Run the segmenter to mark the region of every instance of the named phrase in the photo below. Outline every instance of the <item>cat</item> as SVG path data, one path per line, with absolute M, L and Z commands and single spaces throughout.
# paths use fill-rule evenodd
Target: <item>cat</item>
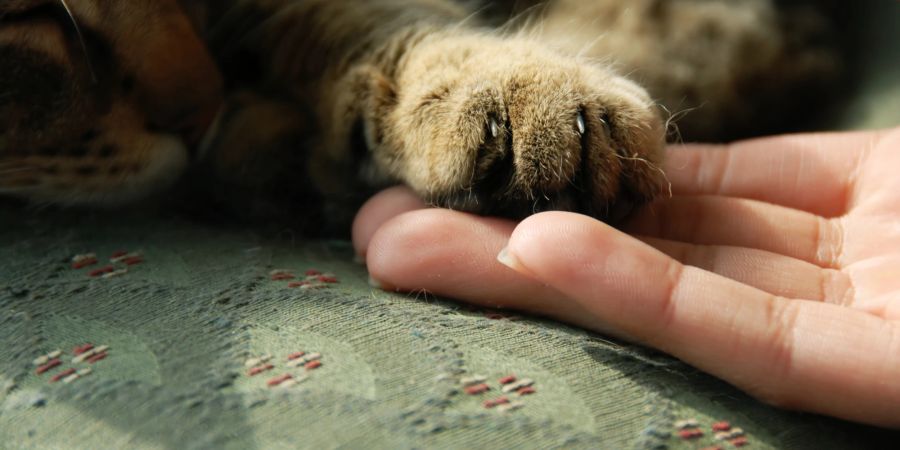
M 506 2 L 475 3 L 446 0 L 274 0 L 184 1 L 12 0 L 0 6 L 0 165 L 0 192 L 38 202 L 97 205 L 129 202 L 179 181 L 244 216 L 301 216 L 317 227 L 344 229 L 357 206 L 378 188 L 404 182 L 430 204 L 476 213 L 517 218 L 548 209 L 574 210 L 613 222 L 668 190 L 661 164 L 672 114 L 697 107 L 678 122 L 687 139 L 721 140 L 761 131 L 797 109 L 780 103 L 785 92 L 816 91 L 809 82 L 832 79 L 839 66 L 834 52 L 809 37 L 825 29 L 820 20 L 799 28 L 769 0 L 681 0 Z

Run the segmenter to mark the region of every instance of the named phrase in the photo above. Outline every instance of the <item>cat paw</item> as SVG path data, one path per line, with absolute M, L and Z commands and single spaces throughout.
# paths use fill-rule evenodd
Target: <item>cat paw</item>
M 519 218 L 544 210 L 566 210 L 586 213 L 602 219 L 615 220 L 629 211 L 633 205 L 653 200 L 663 189 L 666 181 L 660 167 L 664 144 L 664 126 L 653 102 L 642 88 L 599 64 L 561 55 L 530 40 L 481 35 L 436 39 L 413 50 L 395 82 L 384 113 L 371 127 L 380 131 L 370 144 L 376 166 L 408 185 L 431 204 L 474 213 Z

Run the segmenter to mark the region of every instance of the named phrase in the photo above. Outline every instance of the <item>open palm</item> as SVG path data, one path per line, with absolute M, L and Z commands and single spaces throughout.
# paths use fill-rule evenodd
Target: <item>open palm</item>
M 405 212 L 419 207 L 407 191 L 391 190 L 372 200 L 357 218 L 357 249 L 368 254 L 369 271 L 380 283 L 407 290 L 422 289 L 483 304 L 520 308 L 638 341 L 669 353 L 772 404 L 900 428 L 900 175 L 900 128 L 892 131 L 784 136 L 747 141 L 726 146 L 683 146 L 670 149 L 666 170 L 675 195 L 643 210 L 623 226 L 628 235 L 590 218 L 572 213 L 552 212 L 535 215 L 518 224 L 443 210 Z M 506 245 L 499 259 L 514 271 L 492 261 L 498 250 Z

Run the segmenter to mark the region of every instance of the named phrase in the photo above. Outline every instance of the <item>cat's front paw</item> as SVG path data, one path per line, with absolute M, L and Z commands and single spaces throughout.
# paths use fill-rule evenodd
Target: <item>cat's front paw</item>
M 376 164 L 410 186 L 432 204 L 476 213 L 517 218 L 550 209 L 580 211 L 603 219 L 617 219 L 634 204 L 649 201 L 662 191 L 665 177 L 659 167 L 664 144 L 664 127 L 655 107 L 643 89 L 603 67 L 556 54 L 531 41 L 483 36 L 438 39 L 415 50 L 396 82 L 394 103 L 380 124 L 380 137 L 373 145 Z

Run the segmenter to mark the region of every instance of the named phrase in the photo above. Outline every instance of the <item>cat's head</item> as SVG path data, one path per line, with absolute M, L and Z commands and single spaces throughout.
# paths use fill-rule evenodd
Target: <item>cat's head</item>
M 177 0 L 5 0 L 0 3 L 0 183 L 0 193 L 19 195 L 36 200 L 98 203 L 127 200 L 143 194 L 176 177 L 189 160 L 188 148 L 200 137 L 214 117 L 221 101 L 222 80 L 182 5 Z
M 518 217 L 549 209 L 575 210 L 614 221 L 633 206 L 651 200 L 665 189 L 665 177 L 660 168 L 664 145 L 664 127 L 656 107 L 644 89 L 601 64 L 567 56 L 527 38 L 452 34 L 422 43 L 410 53 L 394 85 L 377 84 L 372 100 L 383 112 L 369 128 L 383 131 L 369 145 L 382 146 L 379 163 L 433 204 L 472 212 Z

